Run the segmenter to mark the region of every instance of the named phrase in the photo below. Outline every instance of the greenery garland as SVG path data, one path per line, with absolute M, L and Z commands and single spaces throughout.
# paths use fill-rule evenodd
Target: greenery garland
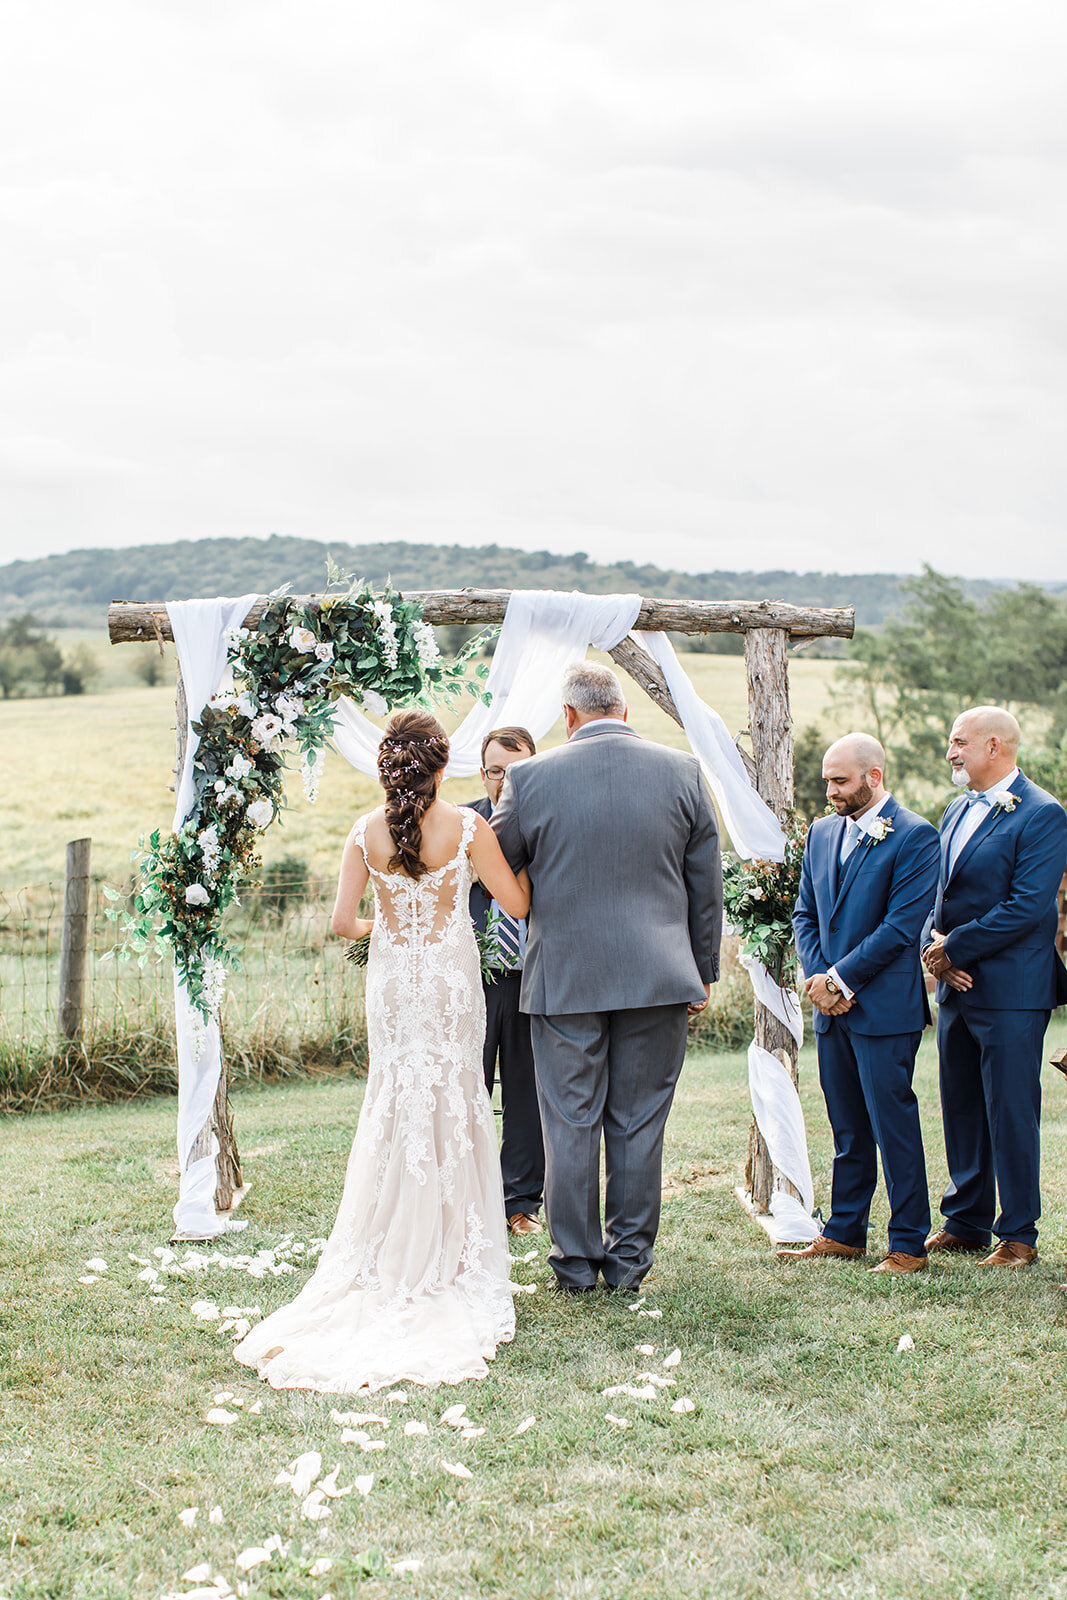
M 259 864 L 259 837 L 284 805 L 283 784 L 290 751 L 298 751 L 306 794 L 314 802 L 337 698 L 350 694 L 368 713 L 380 717 L 398 706 L 429 706 L 438 698 L 452 705 L 463 691 L 483 698 L 488 666 L 471 664 L 485 637 L 477 636 L 450 662 L 442 657 L 431 626 L 424 621 L 421 606 L 386 587 L 380 594 L 329 564 L 327 590 L 316 607 L 300 604 L 275 591 L 255 629 L 231 629 L 227 648 L 235 689 L 215 695 L 192 728 L 199 737 L 194 759 L 194 803 L 189 816 L 176 833 L 154 832 L 133 856 L 139 868 L 130 908 L 114 906 L 108 915 L 121 919 L 125 939 L 118 956 L 144 963 L 151 951 L 169 947 L 178 973 L 203 1024 L 219 1012 L 228 970 L 240 965 L 234 946 L 223 928 L 223 915 Z
M 796 954 L 793 940 L 792 917 L 799 889 L 804 846 L 809 824 L 793 813 L 785 825 L 786 841 L 783 862 L 760 860 L 746 861 L 728 852 L 723 859 L 723 888 L 726 919 L 739 936 L 745 953 L 763 963 L 780 987 L 793 984 L 796 972 Z

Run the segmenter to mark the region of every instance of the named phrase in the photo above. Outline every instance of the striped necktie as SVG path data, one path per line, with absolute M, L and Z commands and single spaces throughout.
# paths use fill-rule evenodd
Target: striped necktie
M 499 953 L 502 962 L 505 967 L 512 970 L 519 970 L 522 966 L 522 941 L 519 921 L 512 917 L 497 905 L 495 928 Z

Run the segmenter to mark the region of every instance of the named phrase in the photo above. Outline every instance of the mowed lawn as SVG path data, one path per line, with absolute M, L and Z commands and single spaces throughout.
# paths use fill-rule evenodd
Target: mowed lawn
M 93 839 L 93 872 L 112 882 L 124 882 L 130 871 L 129 854 L 140 836 L 156 827 L 169 828 L 173 817 L 174 705 L 172 684 L 151 688 L 136 685 L 116 664 L 124 652 L 143 648 L 116 646 L 104 660 L 107 670 L 97 693 L 71 698 L 0 701 L 0 892 L 62 879 L 67 840 L 88 835 Z M 286 792 L 289 808 L 264 837 L 263 857 L 268 862 L 292 853 L 304 859 L 314 874 L 334 874 L 349 827 L 357 816 L 379 802 L 378 786 L 330 751 L 317 805 L 307 805 L 295 772 Z M 682 659 L 701 695 L 721 712 L 732 734 L 747 724 L 745 671 L 741 658 L 685 654 Z M 834 662 L 799 658 L 790 661 L 793 717 L 798 728 L 823 721 Z M 685 743 L 681 731 L 627 678 L 634 724 L 643 735 L 680 748 Z M 446 785 L 446 797 L 455 800 L 473 799 L 480 791 L 478 776 Z M 545 745 L 560 742 L 563 728 L 558 723 Z
M 744 1056 L 691 1056 L 669 1125 L 663 1229 L 643 1305 L 598 1296 L 578 1302 L 551 1294 L 543 1239 L 531 1261 L 516 1263 L 518 1331 L 481 1384 L 335 1403 L 389 1422 L 354 1424 L 386 1448 L 343 1442 L 330 1397 L 269 1391 L 229 1356 L 230 1333 L 191 1314 L 193 1302 L 269 1310 L 294 1293 L 307 1271 L 258 1280 L 214 1265 L 198 1276 L 164 1278 L 166 1294 L 154 1297 L 136 1261 L 166 1243 L 175 1190 L 172 1101 L 7 1122 L 0 1157 L 0 1594 L 15 1600 L 108 1600 L 189 1592 L 198 1567 L 259 1597 L 560 1596 L 568 1600 L 767 1596 L 994 1600 L 1067 1594 L 1067 1295 L 1067 1085 L 1047 1069 L 1041 1262 L 1021 1273 L 981 1273 L 970 1260 L 939 1261 L 920 1278 L 870 1278 L 859 1265 L 784 1266 L 735 1200 L 748 1121 Z M 362 1090 L 354 1079 L 241 1093 L 235 1110 L 251 1188 L 242 1212 L 251 1226 L 219 1246 L 228 1255 L 308 1243 L 331 1225 Z M 317 1523 L 301 1520 L 299 1499 L 274 1477 L 300 1454 L 314 1449 L 343 1488 L 372 1475 Z M 827 1207 L 830 1146 L 810 1049 L 801 1070 L 818 1202 Z M 933 1190 L 944 1183 L 934 1055 L 928 1038 L 918 1073 Z M 274 1534 L 286 1548 L 242 1578 L 235 1558 Z M 646 1388 L 645 1372 L 676 1379 L 650 1399 L 602 1392 L 619 1384 Z M 440 1419 L 457 1402 L 480 1433 L 467 1440 Z M 228 1390 L 232 1426 L 207 1425 L 206 1414 Z M 871 1243 L 884 1247 L 886 1214 L 879 1195 Z M 77 1282 L 98 1255 L 108 1268 L 92 1285 Z M 183 1526 L 178 1513 L 196 1506 L 195 1526 Z

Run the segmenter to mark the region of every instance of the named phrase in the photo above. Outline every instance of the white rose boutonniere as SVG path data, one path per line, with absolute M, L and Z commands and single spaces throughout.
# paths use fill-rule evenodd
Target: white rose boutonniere
M 991 797 L 992 804 L 994 811 L 1002 810 L 1009 815 L 1018 804 L 1020 797 L 1009 788 L 1004 787 L 994 790 Z
M 891 822 L 884 816 L 880 815 L 873 820 L 868 829 L 868 847 L 872 847 L 883 841 L 894 831 Z

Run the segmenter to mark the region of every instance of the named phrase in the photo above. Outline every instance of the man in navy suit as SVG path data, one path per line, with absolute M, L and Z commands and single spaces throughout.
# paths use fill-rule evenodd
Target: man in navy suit
M 870 1205 L 877 1182 L 877 1156 L 880 1152 L 890 1205 L 888 1254 L 871 1272 L 908 1273 L 925 1269 L 930 1210 L 918 1107 L 912 1084 L 916 1051 L 930 1014 L 919 957 L 920 937 L 936 893 L 939 855 L 936 830 L 926 821 L 898 804 L 883 786 L 885 755 L 880 743 L 866 734 L 852 733 L 834 743 L 822 762 L 827 796 L 837 815 L 816 820 L 808 832 L 793 928 L 806 988 L 814 1008 L 820 1078 L 834 1139 L 831 1214 L 821 1237 L 799 1252 L 779 1252 L 779 1259 L 860 1258 L 865 1254 Z
M 1053 1007 L 1067 999 L 1067 974 L 1055 948 L 1058 888 L 1067 864 L 1067 816 L 1061 803 L 1026 778 L 1015 764 L 1021 730 L 1014 716 L 1000 708 L 985 706 L 964 711 L 953 725 L 946 753 L 956 785 L 969 791 L 949 804 L 941 823 L 941 874 L 936 904 L 924 943 L 923 962 L 938 981 L 938 1038 L 943 1121 L 950 1182 L 940 1207 L 946 1223 L 928 1242 L 928 1250 L 985 1253 L 993 1232 L 999 1242 L 981 1266 L 1025 1267 L 1037 1258 L 1042 1044 Z

